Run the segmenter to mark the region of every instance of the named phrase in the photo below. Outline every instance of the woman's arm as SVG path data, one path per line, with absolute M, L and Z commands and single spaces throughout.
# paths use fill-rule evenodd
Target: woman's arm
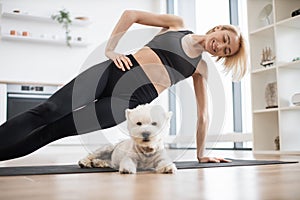
M 119 68 L 125 71 L 123 62 L 128 70 L 131 64 L 130 59 L 123 55 L 115 53 L 114 51 L 119 41 L 124 34 L 130 27 L 132 24 L 136 23 L 144 25 L 152 26 L 161 27 L 169 29 L 179 29 L 183 27 L 183 20 L 179 17 L 174 15 L 166 14 L 157 14 L 148 12 L 133 10 L 127 10 L 123 12 L 121 17 L 114 28 L 112 32 L 106 47 L 105 54 L 108 58 L 112 59 Z
M 209 122 L 208 111 L 208 104 L 207 91 L 206 80 L 207 76 L 206 63 L 203 61 L 201 61 L 201 65 L 196 69 L 200 69 L 203 71 L 196 70 L 192 77 L 193 77 L 193 81 L 196 99 L 197 107 L 197 133 L 196 137 L 197 151 L 197 157 L 200 163 L 203 157 L 204 153 L 206 136 L 207 134 Z
M 208 108 L 207 82 L 208 72 L 206 63 L 203 59 L 197 67 L 196 71 L 193 75 L 193 80 L 196 99 L 197 105 L 197 114 L 198 118 L 197 123 L 197 133 L 196 137 L 197 151 L 197 158 L 199 162 L 230 162 L 230 160 L 227 160 L 223 158 L 211 157 L 205 157 L 204 155 L 205 145 L 208 128 L 209 123 Z

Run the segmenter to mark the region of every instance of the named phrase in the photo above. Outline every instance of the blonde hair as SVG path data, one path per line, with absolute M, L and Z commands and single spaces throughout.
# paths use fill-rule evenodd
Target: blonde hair
M 216 61 L 221 61 L 224 66 L 224 71 L 225 73 L 229 73 L 231 71 L 233 79 L 233 81 L 238 81 L 245 75 L 248 70 L 247 61 L 247 51 L 246 42 L 244 38 L 239 29 L 232 25 L 221 25 L 221 30 L 227 30 L 232 32 L 236 34 L 239 38 L 239 44 L 240 42 L 239 50 L 234 54 L 230 56 L 223 57 L 219 56 L 217 57 Z M 214 32 L 216 27 L 214 27 L 205 34 L 208 34 Z

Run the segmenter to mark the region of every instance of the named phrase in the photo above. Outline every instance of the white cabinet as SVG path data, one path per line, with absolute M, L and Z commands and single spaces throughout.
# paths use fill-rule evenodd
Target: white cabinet
M 300 0 L 247 0 L 248 16 L 248 23 L 251 67 L 252 69 L 251 74 L 253 121 L 253 150 L 257 153 L 300 153 L 300 106 L 295 106 L 291 104 L 292 95 L 296 93 L 300 93 L 300 61 L 295 58 L 300 58 L 300 15 L 291 17 L 292 12 L 300 8 Z M 266 108 L 265 92 L 267 84 L 276 82 L 277 86 L 277 94 L 276 103 L 279 107 L 271 108 Z M 265 67 L 261 65 L 262 50 L 266 48 L 270 48 L 275 57 L 275 61 L 273 65 Z M 276 149 L 275 140 L 279 135 L 280 149 Z

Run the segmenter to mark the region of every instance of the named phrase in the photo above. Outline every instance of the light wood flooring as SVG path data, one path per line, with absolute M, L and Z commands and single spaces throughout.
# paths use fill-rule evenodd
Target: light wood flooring
M 121 175 L 118 173 L 100 173 L 78 174 L 22 176 L 4 177 L 0 177 L 0 200 L 40 200 L 61 199 L 72 200 L 76 199 L 85 200 L 95 199 L 112 200 L 118 199 L 127 200 L 141 200 L 145 199 L 162 200 L 169 200 L 209 199 L 227 200 L 286 199 L 296 200 L 300 198 L 300 163 L 295 164 L 290 164 L 255 166 L 230 167 L 178 170 L 177 174 L 173 175 L 167 174 L 156 174 L 152 172 L 142 172 L 135 175 Z M 0 166 L 40 165 L 71 164 L 75 164 L 81 158 L 87 154 L 86 150 L 79 146 L 47 146 L 28 156 L 13 160 L 0 162 Z M 300 155 L 253 155 L 251 151 L 210 151 L 208 155 L 227 157 L 238 159 L 264 159 L 292 161 L 300 161 Z M 169 153 L 178 160 L 195 160 L 195 150 L 173 150 Z

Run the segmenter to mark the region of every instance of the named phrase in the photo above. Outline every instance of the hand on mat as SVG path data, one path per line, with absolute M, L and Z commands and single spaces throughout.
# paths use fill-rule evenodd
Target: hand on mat
M 198 161 L 201 163 L 210 163 L 208 162 L 213 163 L 227 162 L 231 162 L 231 160 L 223 159 L 225 158 L 210 157 L 200 157 L 202 158 L 198 158 Z
M 125 68 L 125 67 L 129 70 L 130 70 L 130 66 L 132 66 L 132 63 L 130 59 L 126 56 L 122 54 L 117 53 L 113 51 L 108 51 L 107 53 L 106 51 L 106 55 L 109 59 L 113 60 L 113 61 L 117 67 L 123 71 L 127 70 Z

